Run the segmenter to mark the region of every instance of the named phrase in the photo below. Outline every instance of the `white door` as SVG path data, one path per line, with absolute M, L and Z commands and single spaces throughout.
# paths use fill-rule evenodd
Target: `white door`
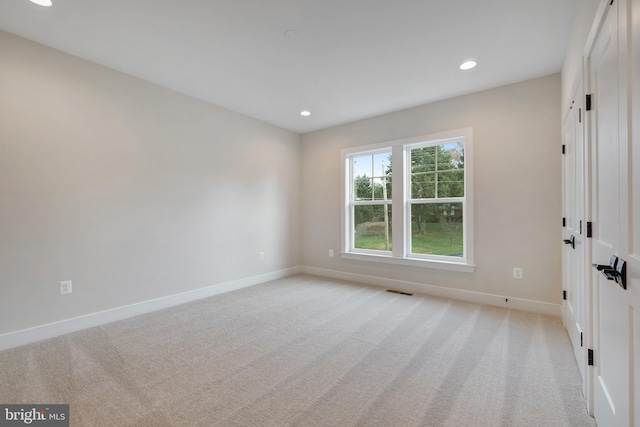
M 626 125 L 629 132 L 629 137 L 621 154 L 623 170 L 621 190 L 622 194 L 628 195 L 628 199 L 623 206 L 623 213 L 621 222 L 628 225 L 628 229 L 624 230 L 622 245 L 621 256 L 627 263 L 627 314 L 630 328 L 629 335 L 630 339 L 629 348 L 631 359 L 629 363 L 633 377 L 630 378 L 631 392 L 630 396 L 631 416 L 630 424 L 640 426 L 640 0 L 632 0 L 628 9 L 630 13 L 626 20 L 627 26 L 631 32 L 630 43 L 628 47 L 630 65 L 628 69 L 628 77 L 631 100 L 631 108 Z
M 591 184 L 590 188 L 591 216 L 593 223 L 592 259 L 595 264 L 608 265 L 612 254 L 627 262 L 627 289 L 623 288 L 622 280 L 609 280 L 602 272 L 592 268 L 594 379 L 593 389 L 594 415 L 599 426 L 637 426 L 639 413 L 634 414 L 635 398 L 632 384 L 637 383 L 638 335 L 640 331 L 638 319 L 638 268 L 640 257 L 631 250 L 634 242 L 637 253 L 640 248 L 637 228 L 633 232 L 635 237 L 630 239 L 631 228 L 640 226 L 638 204 L 633 211 L 631 202 L 639 197 L 630 193 L 640 191 L 637 177 L 632 174 L 630 135 L 627 89 L 629 70 L 627 66 L 627 38 L 624 32 L 627 27 L 625 20 L 632 17 L 625 12 L 632 3 L 616 0 L 611 3 L 607 0 L 599 30 L 596 35 L 587 61 L 592 107 L 590 114 L 591 132 Z M 621 27 L 623 31 L 622 36 L 618 33 Z M 636 175 L 639 165 L 635 164 Z M 623 25 L 619 27 L 619 17 Z
M 565 292 L 564 307 L 564 323 L 572 342 L 576 359 L 583 381 L 583 395 L 587 395 L 586 387 L 587 383 L 586 373 L 587 353 L 584 346 L 585 342 L 584 330 L 587 305 L 587 291 L 584 278 L 585 252 L 584 237 L 586 233 L 586 224 L 584 220 L 584 143 L 582 125 L 582 90 L 581 79 L 577 79 L 578 83 L 574 88 L 572 102 L 569 107 L 564 122 L 563 153 L 563 220 L 564 224 L 563 231 L 564 248 L 563 253 L 563 288 Z
M 631 397 L 631 423 L 636 426 L 640 426 L 640 0 L 631 0 L 628 8 L 627 27 L 631 33 L 629 39 L 629 74 L 627 78 L 627 90 L 630 95 L 630 113 L 625 124 L 628 131 L 629 136 L 621 154 L 622 182 L 621 191 L 623 198 L 621 222 L 623 226 L 622 231 L 622 247 L 620 251 L 621 258 L 627 261 L 627 291 L 625 297 L 627 304 L 627 317 L 629 324 L 629 350 L 631 357 L 629 363 L 631 370 L 630 384 L 632 392 Z

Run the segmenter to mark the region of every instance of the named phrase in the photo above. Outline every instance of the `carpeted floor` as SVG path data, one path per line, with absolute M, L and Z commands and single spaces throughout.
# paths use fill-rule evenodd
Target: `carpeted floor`
M 426 296 L 406 296 L 386 292 L 382 289 L 309 276 L 294 276 L 0 353 L 0 403 L 70 403 L 71 426 L 490 426 L 595 426 L 582 398 L 580 378 L 567 334 L 558 318 Z

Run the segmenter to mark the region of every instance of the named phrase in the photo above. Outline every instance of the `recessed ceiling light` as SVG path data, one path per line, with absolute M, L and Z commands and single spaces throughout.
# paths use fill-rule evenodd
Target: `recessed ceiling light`
M 32 2 L 41 6 L 43 6 L 48 7 L 52 5 L 52 1 L 50 0 L 29 0 Z
M 311 113 L 307 110 L 303 110 L 305 111 L 301 111 L 300 114 L 301 116 L 305 116 L 306 117 L 311 115 Z
M 467 61 L 463 63 L 462 63 L 459 68 L 462 70 L 468 70 L 473 68 L 478 64 L 474 61 Z

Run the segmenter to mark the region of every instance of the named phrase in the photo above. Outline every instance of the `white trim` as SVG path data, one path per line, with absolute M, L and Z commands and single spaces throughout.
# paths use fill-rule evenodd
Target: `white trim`
M 447 261 L 448 258 L 442 259 L 421 258 L 399 257 L 390 256 L 382 251 L 375 253 L 373 251 L 365 253 L 363 249 L 362 252 L 341 252 L 341 258 L 359 261 L 370 262 L 378 262 L 390 264 L 402 265 L 416 267 L 429 268 L 470 273 L 475 273 L 475 265 L 467 264 L 463 262 Z
M 594 20 L 586 41 L 585 46 L 583 53 L 585 58 L 589 58 L 591 56 L 591 52 L 595 44 L 595 40 L 601 28 L 605 21 L 604 18 L 606 16 L 607 10 L 610 5 L 610 0 L 600 0 L 598 7 L 595 14 Z
M 0 351 L 74 332 L 89 328 L 98 326 L 186 303 L 270 281 L 289 276 L 302 272 L 301 266 L 291 268 L 228 282 L 154 299 L 80 316 L 30 328 L 0 335 Z
M 392 255 L 396 258 L 404 258 L 409 251 L 410 243 L 405 237 L 408 233 L 408 229 L 411 225 L 410 218 L 406 218 L 405 211 L 407 209 L 406 202 L 406 195 L 408 184 L 406 179 L 392 179 L 392 193 L 401 196 L 401 203 L 392 204 L 392 212 L 393 226 L 397 232 L 393 233 L 392 238 L 393 243 L 392 248 Z M 392 159 L 392 170 L 397 170 L 406 171 L 408 163 L 407 153 L 402 144 L 393 146 Z
M 389 288 L 442 297 L 482 304 L 495 306 L 547 315 L 561 318 L 562 305 L 498 295 L 477 292 L 459 289 L 442 287 L 418 283 L 350 273 L 313 267 L 302 267 L 302 272 L 308 274 L 361 283 L 380 287 Z
M 472 127 L 466 127 L 447 131 L 423 135 L 386 142 L 387 145 L 406 145 L 417 144 L 423 142 L 432 142 L 436 143 L 439 141 L 444 141 L 457 138 L 462 136 L 466 138 L 472 136 Z M 362 146 L 361 149 L 368 146 Z

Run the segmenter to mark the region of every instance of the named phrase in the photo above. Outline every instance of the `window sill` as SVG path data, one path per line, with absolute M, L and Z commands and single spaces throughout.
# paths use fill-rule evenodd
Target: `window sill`
M 440 261 L 428 259 L 408 258 L 397 258 L 387 255 L 358 253 L 350 252 L 341 252 L 341 258 L 345 259 L 369 262 L 375 262 L 416 267 L 429 268 L 462 272 L 471 273 L 475 273 L 475 265 L 445 261 Z

